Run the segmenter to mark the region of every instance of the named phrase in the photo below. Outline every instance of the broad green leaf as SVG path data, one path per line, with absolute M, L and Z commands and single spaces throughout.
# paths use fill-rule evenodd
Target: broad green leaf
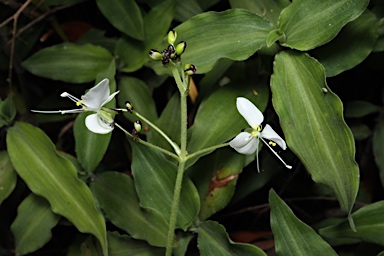
M 384 184 L 384 152 L 383 148 L 384 142 L 384 122 L 382 119 L 376 126 L 374 130 L 372 143 L 373 145 L 373 151 L 374 157 L 376 164 L 379 168 L 380 172 L 381 183 Z
M 129 233 L 133 238 L 145 240 L 151 245 L 165 247 L 168 228 L 167 222 L 160 213 L 152 209 L 144 209 L 140 207 L 139 199 L 136 193 L 132 178 L 124 174 L 116 172 L 105 172 L 96 178 L 94 183 L 91 184 L 91 188 L 98 200 L 98 201 L 106 216 L 113 224 Z
M 107 50 L 101 47 L 88 44 L 82 45 L 78 45 L 70 43 L 64 43 L 42 49 L 30 57 L 22 63 L 23 67 L 35 75 L 55 80 L 58 80 L 66 82 L 79 83 L 83 83 L 93 81 L 98 73 L 108 68 L 113 57 Z
M 199 226 L 198 231 L 198 246 L 201 256 L 224 256 L 243 255 L 264 256 L 266 255 L 262 250 L 255 246 L 248 244 L 235 243 L 229 239 L 228 235 L 224 227 L 216 222 L 210 221 L 205 221 Z
M 177 172 L 177 166 L 173 163 L 167 160 L 164 155 L 154 149 L 145 146 L 141 144 L 130 141 L 132 149 L 132 166 L 131 166 L 137 192 L 140 199 L 140 203 L 143 207 L 156 210 L 162 214 L 167 221 L 170 219 L 170 215 Z M 200 202 L 199 195 L 196 188 L 189 178 L 184 175 L 181 192 L 178 215 L 177 218 L 176 227 L 186 230 L 196 219 L 200 206 Z
M 116 38 L 112 38 L 108 37 L 105 36 L 105 31 L 93 28 L 91 28 L 82 35 L 76 42 L 76 43 L 81 45 L 89 43 L 93 45 L 101 46 L 111 52 L 113 52 L 116 46 L 117 40 Z
M 183 22 L 193 17 L 194 16 L 199 14 L 203 12 L 203 11 L 199 4 L 197 0 L 185 0 L 183 1 L 176 1 L 175 16 L 174 18 L 179 21 Z
M 360 63 L 371 53 L 378 36 L 378 21 L 374 14 L 367 10 L 360 16 L 360 17 L 346 25 L 336 37 L 336 38 L 329 43 L 313 51 L 311 54 L 318 59 L 325 68 L 327 77 L 332 77 L 346 70 L 348 70 L 354 67 Z
M 11 194 L 15 187 L 17 182 L 17 175 L 13 167 L 8 155 L 7 151 L 0 151 L 0 204 Z
M 347 117 L 356 118 L 363 117 L 370 114 L 378 112 L 379 112 L 383 109 L 381 107 L 367 101 L 351 101 L 346 104 L 345 112 L 345 116 Z
M 137 78 L 133 77 L 122 77 L 120 81 L 119 86 L 120 92 L 118 96 L 118 104 L 121 108 L 125 108 L 126 102 L 130 102 L 133 106 L 134 110 L 136 111 L 150 121 L 153 122 L 157 119 L 157 112 L 155 104 L 150 91 L 147 85 L 141 80 Z M 124 112 L 124 116 L 132 122 L 139 120 L 141 121 L 143 126 L 147 126 L 147 124 L 136 116 L 128 112 Z
M 104 134 L 97 134 L 90 131 L 85 125 L 85 118 L 91 113 L 80 113 L 76 118 L 73 129 L 76 144 L 75 145 L 75 149 L 78 160 L 84 169 L 88 174 L 92 173 L 100 163 L 108 147 L 111 137 L 112 133 Z M 109 85 L 111 93 L 116 92 L 116 83 L 114 78 L 115 72 L 115 63 L 113 59 L 108 68 L 102 72 L 97 75 L 96 84 L 105 78 L 109 78 Z M 114 99 L 105 105 L 107 107 L 115 107 L 116 103 L 116 99 Z
M 107 233 L 109 252 L 109 256 L 147 256 L 160 255 L 164 255 L 165 251 L 164 248 L 160 248 L 151 246 L 147 243 L 143 241 L 133 239 L 133 238 L 126 235 L 121 235 L 117 232 L 109 232 Z
M 247 98 L 257 105 L 259 109 L 264 110 L 267 104 L 269 94 L 268 89 L 266 84 L 262 82 L 257 83 L 246 81 L 237 81 L 234 83 L 228 84 L 211 95 L 209 98 L 202 102 L 196 114 L 193 126 L 189 130 L 189 135 L 188 152 L 193 153 L 199 150 L 214 146 L 225 142 L 236 136 L 241 130 L 248 127 L 248 125 L 242 116 L 238 112 L 236 106 L 236 98 L 241 96 Z
M 281 13 L 279 21 L 279 29 L 281 33 L 285 35 L 285 41 L 280 42 L 283 45 L 295 49 L 303 51 L 313 49 L 330 41 L 338 34 L 344 25 L 360 16 L 367 6 L 370 0 L 340 0 L 336 1 L 332 0 L 324 0 L 320 1 L 316 0 L 294 0 L 292 4 L 285 8 Z
M 237 181 L 239 175 L 242 171 L 243 167 L 245 164 L 245 156 L 236 152 L 229 148 L 225 148 L 214 151 L 215 152 L 203 158 L 187 170 L 196 185 L 200 195 L 200 204 L 201 206 L 199 214 L 199 219 L 204 220 L 221 210 L 228 204 L 234 194 Z
M 21 122 L 16 122 L 14 126 L 9 129 L 7 135 L 7 145 L 10 158 L 14 167 L 17 172 L 34 194 L 41 196 L 48 200 L 54 213 L 62 215 L 75 225 L 80 232 L 93 234 L 100 241 L 104 254 L 108 255 L 107 249 L 106 230 L 104 219 L 100 212 L 96 209 L 94 200 L 90 191 L 86 184 L 77 178 L 77 173 L 72 163 L 68 160 L 60 156 L 56 151 L 55 147 L 46 134 L 41 130 L 29 124 Z
M 318 255 L 321 256 L 326 255 L 328 256 L 337 255 L 330 245 L 327 243 L 310 227 L 297 218 L 292 211 L 276 193 L 272 188 L 269 193 L 269 200 L 271 211 L 271 226 L 275 240 L 276 252 L 279 255 L 300 255 L 305 256 L 309 255 L 314 256 Z
M 168 0 L 152 9 L 144 16 L 144 41 L 138 41 L 128 37 L 122 37 L 117 43 L 115 53 L 118 56 L 122 63 L 122 71 L 129 72 L 135 71 L 141 68 L 146 62 L 151 60 L 148 55 L 149 51 L 160 43 L 168 32 L 171 23 L 173 19 L 174 7 L 174 0 Z
M 348 220 L 346 220 L 336 225 L 325 228 L 319 230 L 319 233 L 323 236 L 329 238 L 353 238 L 360 239 L 366 242 L 380 244 L 378 245 L 384 246 L 384 241 L 382 236 L 384 232 L 384 201 L 380 201 L 368 205 L 361 208 L 352 214 L 356 229 L 356 232 L 349 227 Z
M 274 72 L 271 78 L 272 103 L 280 119 L 280 123 L 284 133 L 288 147 L 298 156 L 310 174 L 315 182 L 325 184 L 334 191 L 343 211 L 350 212 L 355 200 L 359 185 L 359 168 L 354 159 L 355 155 L 355 148 L 352 134 L 343 118 L 343 109 L 342 102 L 328 87 L 325 81 L 325 72 L 323 67 L 319 62 L 305 54 L 289 50 L 281 52 L 275 57 Z
M 194 64 L 197 68 L 197 73 L 206 73 L 212 69 L 215 64 L 219 59 L 226 58 L 239 61 L 247 59 L 263 46 L 266 44 L 266 39 L 268 34 L 273 28 L 272 24 L 261 17 L 249 11 L 240 9 L 233 9 L 222 12 L 208 12 L 200 14 L 183 23 L 174 29 L 178 34 L 178 41 L 186 41 L 187 45 L 186 51 L 183 53 L 182 58 L 183 63 L 189 63 Z M 154 67 L 158 73 L 167 72 L 158 61 Z M 161 52 L 166 46 L 164 43 L 159 49 Z M 156 45 L 151 46 L 156 48 Z
M 181 127 L 180 122 L 181 118 L 180 109 L 180 96 L 177 91 L 171 98 L 165 108 L 161 114 L 161 116 L 157 119 L 155 123 L 157 126 L 159 128 L 168 135 L 171 140 L 178 144 L 180 143 L 180 139 Z M 149 140 L 147 141 L 168 150 L 172 152 L 174 150 L 169 143 L 157 132 L 153 131 Z
M 17 255 L 22 255 L 33 252 L 45 245 L 52 237 L 51 229 L 56 226 L 60 218 L 60 216 L 52 212 L 50 205 L 44 198 L 31 194 L 25 198 L 19 206 L 17 216 L 11 226 L 11 230 L 15 237 L 15 246 Z
M 144 40 L 144 31 L 143 20 L 140 8 L 139 7 L 134 0 L 96 0 L 97 4 L 100 10 L 108 21 L 115 27 L 127 35 L 134 38 L 138 40 Z
M 277 26 L 279 17 L 282 10 L 290 4 L 290 1 L 286 0 L 260 0 L 256 1 L 242 0 L 229 0 L 230 4 L 232 8 L 241 8 L 246 9 L 264 18 L 274 25 L 276 28 Z

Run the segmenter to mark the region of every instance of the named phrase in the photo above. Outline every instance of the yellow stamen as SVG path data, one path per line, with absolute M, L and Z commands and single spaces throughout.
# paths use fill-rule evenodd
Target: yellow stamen
M 270 140 L 269 145 L 276 146 L 276 143 L 272 141 L 271 142 Z
M 76 102 L 77 107 L 78 106 L 82 105 L 83 101 L 84 100 L 79 100 L 81 101 Z
M 259 125 L 257 125 L 253 127 L 254 130 L 259 132 L 260 130 L 261 132 L 261 126 Z
M 259 133 L 255 130 L 254 131 L 253 130 L 251 134 L 253 135 L 251 136 L 257 137 Z

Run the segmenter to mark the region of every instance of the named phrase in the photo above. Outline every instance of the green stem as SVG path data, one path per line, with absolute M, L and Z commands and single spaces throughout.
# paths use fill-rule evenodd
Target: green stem
M 225 144 L 221 144 L 207 148 L 203 149 L 188 155 L 186 158 L 186 160 L 188 160 L 194 157 L 195 157 L 206 154 L 208 152 L 214 151 L 215 150 L 219 148 L 225 147 L 229 145 L 229 143 L 223 143 Z
M 179 157 L 173 153 L 169 151 L 157 146 L 147 142 L 138 138 L 137 137 L 136 142 L 137 142 L 149 147 L 153 148 L 173 158 L 177 160 L 179 160 Z M 131 138 L 135 137 L 118 124 L 116 122 L 114 125 L 124 132 L 125 134 Z
M 180 124 L 181 126 L 180 149 L 179 162 L 176 180 L 175 185 L 170 218 L 168 233 L 167 237 L 166 252 L 166 256 L 172 256 L 172 250 L 175 233 L 175 228 L 177 219 L 177 215 L 179 206 L 180 196 L 182 185 L 184 171 L 185 165 L 187 158 L 187 103 L 188 90 L 186 83 L 185 85 L 181 79 L 176 67 L 172 69 L 174 77 L 180 91 L 181 122 Z
M 164 132 L 151 122 L 147 119 L 135 111 L 132 112 L 132 113 L 145 122 L 158 132 L 161 136 L 166 139 L 169 144 L 174 148 L 176 154 L 179 155 L 180 155 L 180 149 L 178 145 L 167 136 Z

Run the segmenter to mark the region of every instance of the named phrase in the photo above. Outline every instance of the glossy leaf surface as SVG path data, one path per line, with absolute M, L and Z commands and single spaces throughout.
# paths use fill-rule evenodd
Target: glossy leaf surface
M 7 144 L 9 155 L 15 169 L 31 190 L 35 194 L 43 197 L 49 201 L 52 211 L 63 216 L 75 225 L 80 232 L 89 233 L 97 237 L 101 244 L 105 255 L 108 255 L 107 250 L 106 229 L 104 219 L 100 212 L 96 209 L 93 197 L 87 185 L 78 178 L 76 170 L 72 163 L 58 154 L 54 146 L 46 134 L 41 130 L 29 124 L 18 122 L 9 129 L 7 135 Z
M 329 186 L 333 191 L 338 199 L 342 209 L 346 212 L 350 212 L 357 194 L 359 182 L 359 169 L 354 159 L 355 155 L 355 147 L 352 133 L 344 121 L 343 116 L 343 107 L 340 100 L 327 86 L 325 82 L 325 74 L 323 66 L 314 59 L 303 53 L 292 51 L 280 52 L 275 58 L 274 73 L 271 79 L 272 99 L 273 105 L 280 119 L 288 147 L 298 156 L 312 177 L 314 181 Z
M 50 205 L 44 198 L 31 194 L 25 198 L 19 206 L 17 216 L 11 226 L 11 230 L 15 237 L 15 241 L 16 253 L 22 255 L 33 252 L 45 245 L 52 237 L 51 229 L 58 223 L 60 216 L 52 212 Z
M 83 83 L 93 81 L 98 73 L 108 68 L 113 57 L 107 50 L 101 47 L 88 44 L 82 45 L 78 45 L 70 43 L 64 43 L 44 48 L 30 57 L 22 63 L 24 68 L 35 75 L 55 80 L 74 83 Z
M 270 190 L 269 195 L 269 201 L 271 209 L 271 226 L 275 240 L 276 249 L 277 255 L 300 255 L 304 256 L 308 255 L 319 256 L 327 255 L 328 256 L 337 255 L 330 245 L 325 242 L 313 229 L 296 217 L 292 211 L 276 193 L 274 190 Z
M 336 1 L 330 0 L 325 0 L 321 1 L 315 0 L 296 0 L 281 12 L 279 23 L 279 29 L 281 33 L 285 34 L 285 41 L 280 42 L 283 45 L 295 49 L 303 51 L 313 49 L 330 41 L 337 35 L 344 25 L 360 16 L 367 6 L 369 2 L 368 0 L 340 0 Z

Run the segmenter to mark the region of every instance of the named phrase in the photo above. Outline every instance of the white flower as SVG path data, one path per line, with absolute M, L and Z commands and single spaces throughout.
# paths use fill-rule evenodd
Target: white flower
M 286 144 L 284 140 L 267 124 L 262 131 L 261 123 L 264 121 L 264 117 L 260 110 L 251 102 L 247 99 L 242 97 L 238 97 L 236 103 L 238 111 L 252 128 L 249 132 L 247 130 L 237 135 L 234 139 L 230 141 L 229 145 L 233 148 L 238 152 L 242 154 L 250 155 L 255 153 L 258 149 L 259 141 L 260 140 L 269 147 L 272 151 L 284 164 L 287 168 L 291 169 L 292 167 L 286 164 L 275 151 L 271 148 L 269 144 L 278 145 L 284 150 L 286 149 Z M 267 143 L 264 139 L 270 140 L 272 142 Z
M 92 132 L 100 134 L 106 134 L 112 131 L 114 127 L 113 125 L 114 123 L 113 119 L 115 111 L 102 107 L 112 100 L 119 91 L 115 92 L 110 95 L 109 80 L 105 79 L 92 88 L 84 95 L 79 99 L 66 92 L 62 93 L 60 97 L 67 97 L 76 103 L 77 106 L 82 106 L 78 109 L 67 110 L 51 111 L 42 111 L 32 110 L 33 112 L 42 113 L 62 113 L 60 114 L 87 112 L 85 111 L 97 112 L 87 116 L 85 120 L 86 127 Z

